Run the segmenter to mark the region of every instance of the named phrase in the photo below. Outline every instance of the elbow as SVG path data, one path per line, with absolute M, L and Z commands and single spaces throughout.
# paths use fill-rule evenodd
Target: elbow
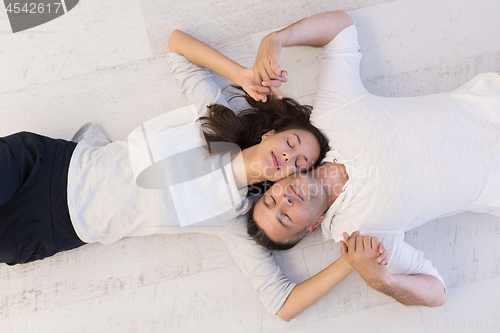
M 446 301 L 447 297 L 446 292 L 443 287 L 443 289 L 442 293 L 439 294 L 434 301 L 430 306 L 432 307 L 436 307 L 444 305 Z
M 435 293 L 432 298 L 427 301 L 428 302 L 424 302 L 420 305 L 423 305 L 429 307 L 437 307 L 441 306 L 445 304 L 447 298 L 446 291 L 443 286 L 443 288 L 440 291 Z
M 439 292 L 436 293 L 436 296 L 433 301 L 431 305 L 428 306 L 435 307 L 436 307 L 444 305 L 446 301 L 447 297 L 446 290 L 444 286 L 441 282 L 442 281 L 438 281 L 438 283 L 439 287 L 437 287 L 439 291 Z
M 179 39 L 180 39 L 183 32 L 180 32 L 182 31 L 176 29 L 170 34 L 168 42 L 169 50 L 172 53 L 179 53 L 179 46 L 178 48 L 179 43 Z
M 437 299 L 432 302 L 426 305 L 429 307 L 438 307 L 444 305 L 446 301 L 446 297 L 445 297 L 441 299 Z
M 289 322 L 294 318 L 292 317 L 281 314 L 278 311 L 277 315 L 279 318 L 286 322 Z
M 282 311 L 283 309 L 281 308 L 276 314 L 280 319 L 286 322 L 289 322 L 296 317 L 291 314 L 285 312 L 287 311 Z

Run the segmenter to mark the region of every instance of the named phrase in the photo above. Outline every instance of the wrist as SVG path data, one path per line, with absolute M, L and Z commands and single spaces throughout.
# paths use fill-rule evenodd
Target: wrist
M 236 68 L 235 74 L 233 79 L 230 81 L 232 81 L 237 85 L 241 87 L 243 86 L 243 84 L 244 80 L 247 75 L 247 71 L 252 69 L 249 69 L 238 64 Z M 253 76 L 253 70 L 252 72 L 252 78 Z
M 292 36 L 292 32 L 290 28 L 286 28 L 286 29 L 276 32 L 275 32 L 271 34 L 274 42 L 279 44 L 281 46 L 279 47 L 293 46 L 294 44 Z
M 341 269 L 342 269 L 348 274 L 352 273 L 354 270 L 350 264 L 346 261 L 344 257 L 343 257 L 338 258 Z
M 266 36 L 265 39 L 268 39 L 269 44 L 274 45 L 275 49 L 276 47 L 281 48 L 286 45 L 286 44 L 289 39 L 289 33 L 286 29 L 276 32 L 274 32 Z

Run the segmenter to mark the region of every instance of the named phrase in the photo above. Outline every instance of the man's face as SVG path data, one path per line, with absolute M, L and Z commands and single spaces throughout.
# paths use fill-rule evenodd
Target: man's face
M 306 229 L 312 233 L 323 219 L 323 213 L 327 208 L 328 195 L 324 191 L 320 180 L 309 175 L 296 173 L 275 183 L 257 202 L 254 209 L 253 217 L 256 222 L 266 233 L 269 238 L 276 242 L 287 242 L 295 235 L 302 232 Z

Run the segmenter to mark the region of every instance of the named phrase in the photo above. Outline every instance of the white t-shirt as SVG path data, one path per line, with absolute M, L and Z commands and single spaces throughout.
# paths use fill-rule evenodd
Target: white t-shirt
M 404 232 L 436 218 L 465 211 L 484 212 L 500 216 L 500 75 L 493 73 L 481 74 L 453 92 L 408 98 L 386 98 L 369 94 L 362 84 L 359 73 L 361 55 L 355 25 L 345 28 L 334 40 L 322 48 L 320 81 L 312 118 L 313 123 L 329 137 L 331 149 L 324 161 L 344 164 L 350 177 L 341 194 L 327 212 L 322 227 L 324 239 L 343 240 L 342 233 L 358 230 L 362 233 L 378 237 L 390 253 L 389 272 L 399 274 L 430 274 L 444 281 L 430 261 L 424 259 L 423 254 L 404 242 Z

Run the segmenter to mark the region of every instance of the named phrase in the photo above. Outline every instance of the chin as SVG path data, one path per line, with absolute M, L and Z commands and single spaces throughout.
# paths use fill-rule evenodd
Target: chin
M 270 177 L 266 180 L 273 182 L 276 182 L 280 180 L 281 179 L 283 179 L 276 176 L 272 176 L 274 177 Z

